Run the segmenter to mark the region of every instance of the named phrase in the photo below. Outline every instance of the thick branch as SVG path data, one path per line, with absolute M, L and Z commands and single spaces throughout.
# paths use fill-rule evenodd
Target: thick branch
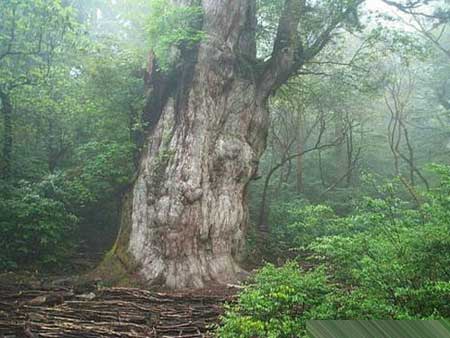
M 279 22 L 272 55 L 265 65 L 263 73 L 260 80 L 261 92 L 265 97 L 269 96 L 282 85 L 287 82 L 290 77 L 296 75 L 305 63 L 313 59 L 331 40 L 335 31 L 339 26 L 351 13 L 355 12 L 357 8 L 364 0 L 358 0 L 350 4 L 336 13 L 332 13 L 329 22 L 311 45 L 307 47 L 302 41 L 299 26 L 301 26 L 301 21 L 305 8 L 305 0 L 286 0 Z
M 277 33 L 274 44 L 272 55 L 266 63 L 261 82 L 261 91 L 265 97 L 269 95 L 287 81 L 289 77 L 295 69 L 300 68 L 303 63 L 301 57 L 303 54 L 303 46 L 301 41 L 298 37 L 298 29 L 303 9 L 305 5 L 305 0 L 286 0 L 283 10 L 279 20 Z

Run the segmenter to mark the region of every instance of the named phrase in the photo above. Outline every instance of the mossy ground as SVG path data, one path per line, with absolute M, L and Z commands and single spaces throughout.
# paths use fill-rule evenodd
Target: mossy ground
M 139 267 L 127 250 L 131 231 L 131 195 L 127 194 L 124 198 L 121 219 L 121 227 L 116 241 L 112 248 L 106 253 L 101 262 L 96 269 L 89 274 L 91 277 L 101 281 L 101 283 L 107 286 L 117 286 L 140 287 L 146 286 L 139 274 Z

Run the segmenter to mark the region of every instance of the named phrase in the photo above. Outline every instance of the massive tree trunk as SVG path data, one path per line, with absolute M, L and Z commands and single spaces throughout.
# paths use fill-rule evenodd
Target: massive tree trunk
M 264 149 L 268 125 L 267 98 L 308 60 L 318 53 L 330 38 L 330 34 L 339 21 L 333 19 L 307 50 L 302 44 L 298 31 L 304 0 L 286 0 L 279 21 L 272 56 L 266 61 L 256 61 L 256 0 L 202 0 L 204 37 L 195 49 L 179 48 L 179 58 L 168 73 L 159 72 L 151 53 L 146 81 L 150 93 L 145 113 L 151 128 L 146 139 L 137 177 L 124 203 L 121 228 L 116 244 L 100 268 L 114 274 L 118 265 L 126 274 L 137 273 L 148 284 L 156 284 L 171 288 L 200 287 L 211 281 L 222 282 L 234 280 L 241 271 L 238 263 L 243 244 L 248 218 L 246 191 L 251 178 L 256 173 L 258 161 Z M 171 0 L 176 5 L 190 4 L 188 0 Z
M 178 74 L 175 80 L 159 75 L 158 84 L 150 89 L 159 99 L 151 99 L 148 107 L 149 121 L 154 124 L 147 138 L 140 162 L 139 172 L 133 188 L 119 238 L 113 252 L 128 267 L 134 264 L 139 273 L 148 283 L 156 283 L 172 288 L 199 287 L 210 281 L 232 281 L 241 270 L 237 262 L 243 245 L 244 234 L 248 221 L 248 213 L 245 201 L 248 183 L 256 171 L 258 161 L 265 147 L 268 119 L 266 97 L 258 95 L 258 86 L 254 78 L 249 77 L 238 57 L 255 58 L 254 19 L 254 5 L 252 1 L 204 1 L 204 29 L 207 35 L 196 51 L 188 51 L 183 54 L 183 67 L 177 69 Z M 168 83 L 165 89 L 160 90 L 164 80 Z

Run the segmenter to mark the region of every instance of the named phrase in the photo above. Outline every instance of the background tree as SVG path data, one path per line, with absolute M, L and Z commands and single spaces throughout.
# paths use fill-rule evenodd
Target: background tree
M 14 109 L 13 94 L 19 87 L 37 85 L 40 81 L 44 81 L 51 71 L 54 60 L 73 27 L 70 9 L 62 7 L 58 1 L 29 2 L 11 1 L 3 1 L 0 7 L 1 19 L 0 34 L 0 94 L 3 128 L 2 176 L 8 178 L 12 172 Z
M 11 102 L 11 120 L 0 121 L 1 146 L 12 151 L 13 161 L 8 161 L 11 173 L 0 180 L 2 199 L 0 217 L 3 244 L 9 248 L 0 255 L 0 267 L 5 268 L 39 263 L 53 267 L 76 253 L 98 255 L 113 242 L 117 227 L 121 196 L 134 171 L 133 157 L 139 148 L 142 125 L 140 118 L 143 104 L 143 64 L 140 50 L 127 40 L 126 31 L 116 13 L 100 12 L 111 4 L 105 1 L 61 3 L 57 1 L 30 2 L 4 1 L 2 5 L 2 37 L 6 41 L 0 45 L 4 56 L 0 64 L 0 83 Z M 108 33 L 106 23 L 116 22 L 115 30 Z M 2 165 L 9 156 L 1 156 Z M 79 8 L 81 12 L 76 12 L 73 6 Z

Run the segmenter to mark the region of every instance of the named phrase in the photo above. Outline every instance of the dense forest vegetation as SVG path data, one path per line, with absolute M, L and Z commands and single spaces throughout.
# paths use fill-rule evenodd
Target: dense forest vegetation
M 137 201 L 142 171 L 148 176 L 147 201 L 161 220 L 159 227 L 171 228 L 170 217 L 195 233 L 189 222 L 203 222 L 193 206 L 187 223 L 171 215 L 179 209 L 178 187 L 205 176 L 192 168 L 188 181 L 175 173 L 177 163 L 195 162 L 195 155 L 184 158 L 178 153 L 195 153 L 198 142 L 209 143 L 209 136 L 198 131 L 223 128 L 215 147 L 225 154 L 209 168 L 211 192 L 204 187 L 184 195 L 190 206 L 202 201 L 201 208 L 237 210 L 238 216 L 226 214 L 224 224 L 234 222 L 229 238 L 244 227 L 241 218 L 247 221 L 240 265 L 251 272 L 236 302 L 228 306 L 216 334 L 221 337 L 304 337 L 307 319 L 434 319 L 450 317 L 450 20 L 448 1 L 392 0 L 248 1 L 255 11 L 255 61 L 246 49 L 237 53 L 238 65 L 228 66 L 229 56 L 208 67 L 224 78 L 219 81 L 210 74 L 199 78 L 224 83 L 216 92 L 242 93 L 223 98 L 226 115 L 207 125 L 200 113 L 198 119 L 173 117 L 182 125 L 191 125 L 194 136 L 178 143 L 177 132 L 167 133 L 172 123 L 165 102 L 175 101 L 173 111 L 192 104 L 185 96 L 203 95 L 191 58 L 214 58 L 216 54 L 203 46 L 216 43 L 202 1 L 130 0 L 1 0 L 0 5 L 0 271 L 79 274 L 75 261 L 81 253 L 102 262 L 98 271 L 117 267 L 107 258 L 127 256 L 120 246 L 127 230 L 123 220 L 132 187 Z M 251 96 L 243 80 L 252 82 L 256 73 L 268 110 L 267 136 L 258 134 L 267 125 L 247 111 L 245 96 Z M 280 38 L 292 25 L 296 33 L 287 38 L 303 40 L 301 61 L 283 74 L 289 56 L 278 57 L 278 49 L 289 55 L 290 46 L 280 46 Z M 185 277 L 167 275 L 165 287 L 203 287 L 202 277 L 193 272 Z M 221 193 L 248 201 L 249 218 L 238 202 L 220 199 Z M 247 128 L 248 147 L 234 140 L 240 125 Z M 113 284 L 129 282 L 121 272 L 104 282 Z M 156 143 L 147 140 L 160 134 L 157 156 L 150 154 Z M 219 111 L 222 106 L 194 100 L 193 107 L 213 106 Z M 287 14 L 296 12 L 302 7 L 297 22 Z M 156 118 L 153 107 L 157 105 L 162 112 Z M 178 88 L 172 101 L 169 88 Z M 221 217 L 208 214 L 213 223 Z M 268 64 L 277 70 L 268 75 Z M 244 79 L 235 87 L 235 76 Z M 184 94 L 192 82 L 192 94 Z M 223 270 L 237 271 L 233 264 Z

